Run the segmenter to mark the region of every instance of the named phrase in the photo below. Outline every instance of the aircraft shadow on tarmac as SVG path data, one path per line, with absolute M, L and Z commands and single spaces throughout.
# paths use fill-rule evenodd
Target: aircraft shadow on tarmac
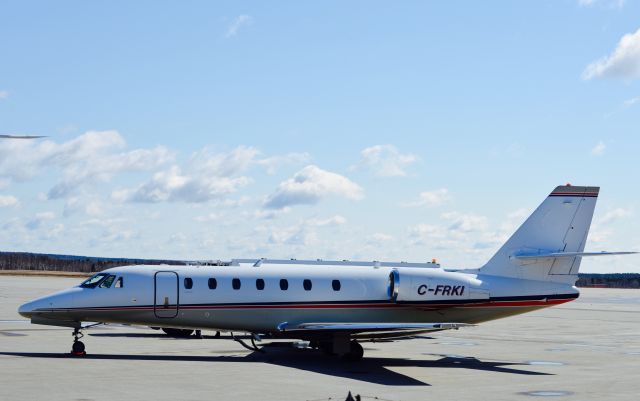
M 309 349 L 295 349 L 279 345 L 265 347 L 266 352 L 255 352 L 245 355 L 211 356 L 159 355 L 88 354 L 82 359 L 103 360 L 166 361 L 223 363 L 227 362 L 236 363 L 265 363 L 337 377 L 341 377 L 376 384 L 402 386 L 430 386 L 430 384 L 412 377 L 391 370 L 388 368 L 430 368 L 437 369 L 448 368 L 477 370 L 491 372 L 524 375 L 551 375 L 546 373 L 514 368 L 510 366 L 527 365 L 527 363 L 491 361 L 482 361 L 477 358 L 440 355 L 441 359 L 433 360 L 422 360 L 398 358 L 366 358 L 359 362 L 345 362 L 336 357 L 325 355 L 318 351 Z M 0 355 L 33 358 L 70 358 L 70 354 L 25 352 L 0 352 Z

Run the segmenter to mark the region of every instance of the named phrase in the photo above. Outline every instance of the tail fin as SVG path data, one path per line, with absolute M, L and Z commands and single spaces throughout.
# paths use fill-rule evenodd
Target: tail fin
M 578 273 L 582 257 L 588 255 L 583 253 L 600 187 L 572 186 L 567 185 L 557 187 L 486 264 L 480 270 L 481 274 L 574 284 Z

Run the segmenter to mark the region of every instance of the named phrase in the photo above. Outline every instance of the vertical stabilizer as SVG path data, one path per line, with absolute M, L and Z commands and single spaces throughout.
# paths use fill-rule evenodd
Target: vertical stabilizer
M 480 271 L 483 274 L 534 280 L 563 282 L 573 284 L 576 280 L 582 256 L 563 257 L 550 257 L 551 254 L 583 253 L 600 187 L 568 186 L 558 186 L 518 229 Z

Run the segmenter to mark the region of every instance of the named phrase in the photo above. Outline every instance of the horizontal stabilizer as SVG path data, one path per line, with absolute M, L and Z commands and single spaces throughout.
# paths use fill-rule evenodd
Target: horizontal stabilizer
M 638 252 L 631 251 L 615 252 L 608 252 L 602 251 L 604 252 L 554 252 L 534 254 L 529 254 L 515 255 L 514 257 L 517 259 L 540 259 L 563 258 L 583 257 L 596 256 L 607 256 L 620 255 L 637 254 Z

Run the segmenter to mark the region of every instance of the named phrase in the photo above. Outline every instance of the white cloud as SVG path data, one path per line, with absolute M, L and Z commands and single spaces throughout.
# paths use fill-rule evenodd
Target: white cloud
M 246 177 L 227 177 L 200 175 L 191 175 L 183 172 L 179 166 L 173 166 L 167 170 L 154 174 L 151 180 L 134 189 L 117 190 L 112 193 L 112 198 L 117 201 L 124 202 L 141 202 L 146 203 L 169 202 L 206 202 L 237 191 L 241 187 L 247 185 L 251 180 Z
M 112 193 L 112 199 L 122 202 L 181 202 L 198 203 L 218 200 L 222 202 L 223 197 L 232 193 L 249 184 L 252 180 L 243 174 L 253 166 L 259 166 L 265 168 L 268 173 L 274 173 L 278 167 L 284 164 L 299 162 L 308 158 L 308 154 L 292 153 L 282 156 L 276 156 L 259 159 L 260 151 L 252 147 L 240 146 L 227 153 L 215 153 L 211 148 L 205 148 L 193 154 L 188 163 L 183 167 L 174 164 L 167 169 L 155 173 L 150 180 L 135 188 L 117 190 Z M 235 203 L 239 205 L 246 202 L 248 198 L 244 197 Z
M 165 202 L 182 202 L 197 203 L 211 201 L 232 193 L 251 182 L 251 178 L 240 175 L 254 163 L 258 151 L 254 148 L 241 146 L 228 153 L 213 154 L 210 149 L 205 149 L 194 154 L 185 169 L 177 165 L 172 165 L 166 170 L 155 173 L 151 179 L 136 188 L 117 190 L 112 193 L 112 199 L 122 202 L 144 202 L 148 203 Z
M 631 210 L 623 208 L 617 208 L 608 211 L 598 220 L 598 224 L 608 224 L 620 219 L 628 217 L 632 215 Z
M 47 236 L 49 238 L 56 238 L 60 236 L 63 232 L 65 227 L 64 224 L 59 223 L 61 224 L 57 224 L 48 231 Z
M 8 98 L 9 96 L 9 92 L 5 90 L 0 90 L 0 100 L 3 100 Z
M 183 234 L 185 233 L 177 232 L 179 233 L 172 233 L 169 238 L 170 239 L 166 242 L 169 244 L 179 243 L 183 243 L 187 241 L 188 239 L 187 235 Z
M 95 199 L 89 199 L 86 197 L 81 197 L 73 196 L 67 198 L 64 205 L 63 216 L 68 217 L 75 214 L 79 212 L 83 212 L 90 216 L 101 216 L 104 212 L 104 205 L 99 201 Z
M 635 97 L 625 100 L 623 103 L 624 107 L 630 107 L 634 105 L 640 101 L 640 97 Z
M 378 243 L 388 242 L 393 240 L 395 238 L 392 236 L 387 234 L 381 233 L 373 233 L 369 238 L 369 242 Z
M 249 196 L 243 196 L 238 199 L 227 199 L 221 200 L 215 204 L 221 207 L 230 208 L 237 208 L 242 206 L 248 203 L 251 199 Z
M 257 210 L 253 213 L 253 217 L 260 219 L 270 220 L 278 217 L 291 211 L 291 207 L 286 207 L 279 209 L 271 209 L 267 210 L 263 209 Z
M 281 227 L 273 226 L 268 228 L 264 226 L 256 231 L 261 232 L 266 231 L 268 234 L 267 243 L 271 245 L 290 245 L 303 246 L 307 247 L 312 245 L 317 246 L 320 242 L 320 237 L 318 233 L 318 229 L 332 227 L 334 231 L 348 222 L 344 216 L 336 215 L 326 218 L 313 218 L 298 222 L 297 224 Z
M 330 195 L 339 195 L 350 199 L 357 200 L 363 198 L 363 189 L 358 185 L 347 178 L 341 175 L 323 170 L 318 167 L 310 164 L 298 172 L 291 178 L 281 183 L 274 193 L 269 196 L 264 203 L 264 207 L 268 209 L 280 209 L 289 206 L 300 204 L 313 204 Z
M 96 203 L 83 207 L 90 199 L 86 187 L 98 188 L 97 184 L 109 183 L 119 174 L 151 171 L 153 175 L 139 185 L 111 190 L 112 199 L 122 202 L 188 202 L 227 201 L 223 198 L 252 181 L 242 173 L 253 167 L 261 167 L 271 174 L 285 164 L 302 163 L 310 158 L 307 153 L 292 153 L 260 158 L 260 151 L 252 147 L 240 146 L 229 152 L 215 152 L 208 147 L 192 154 L 188 161 L 181 165 L 175 163 L 175 153 L 161 146 L 155 148 L 127 150 L 124 138 L 116 131 L 90 131 L 66 142 L 56 143 L 50 140 L 38 141 L 0 141 L 0 189 L 7 188 L 11 182 L 29 180 L 47 175 L 47 182 L 54 182 L 43 199 L 65 199 L 65 217 L 84 208 L 89 215 L 98 215 L 104 207 Z M 247 197 L 235 202 L 239 205 L 246 202 Z
M 118 229 L 116 230 L 103 232 L 103 233 L 99 240 L 101 242 L 108 242 L 119 243 L 124 241 L 128 241 L 133 239 L 139 237 L 139 233 L 129 229 Z
M 282 228 L 276 228 L 271 231 L 268 238 L 268 243 L 275 245 L 303 245 L 308 246 L 317 241 L 317 233 L 314 231 L 310 231 L 305 224 L 295 226 Z
M 215 153 L 211 148 L 206 148 L 193 154 L 190 160 L 190 168 L 196 172 L 201 173 L 212 174 L 216 176 L 221 177 L 236 175 L 247 170 L 254 162 L 256 157 L 260 153 L 256 148 L 244 146 L 239 146 L 227 153 Z
M 94 218 L 85 221 L 81 223 L 81 226 L 90 227 L 98 227 L 108 229 L 115 227 L 118 225 L 126 225 L 128 222 L 128 220 L 124 218 L 114 218 L 100 219 Z
M 26 181 L 40 174 L 58 171 L 62 172 L 62 177 L 48 192 L 48 199 L 67 198 L 83 186 L 110 181 L 116 173 L 152 170 L 167 163 L 173 159 L 173 154 L 163 147 L 158 147 L 151 149 L 139 149 L 127 152 L 120 152 L 127 145 L 118 131 L 90 131 L 61 145 L 49 140 L 40 142 L 26 141 L 8 141 L 0 143 L 0 176 L 11 181 Z
M 431 191 L 426 191 L 419 193 L 419 200 L 401 204 L 402 206 L 409 207 L 418 207 L 423 206 L 432 207 L 439 206 L 451 200 L 451 197 L 448 190 L 445 188 L 441 188 Z
M 601 156 L 604 154 L 606 147 L 606 146 L 603 141 L 600 141 L 592 148 L 591 153 L 592 155 L 597 156 Z
M 589 64 L 585 69 L 582 75 L 583 80 L 601 77 L 612 78 L 619 78 L 628 80 L 640 78 L 640 28 L 634 33 L 627 34 L 622 37 L 613 53 Z
M 302 164 L 307 163 L 311 160 L 311 156 L 306 152 L 304 153 L 291 153 L 281 156 L 274 156 L 261 159 L 256 161 L 255 163 L 260 166 L 264 167 L 267 173 L 271 175 L 275 174 L 279 168 L 283 165 L 290 164 Z
M 449 212 L 441 214 L 441 217 L 449 222 L 450 224 L 448 228 L 453 231 L 469 232 L 486 230 L 488 226 L 488 221 L 486 217 L 456 212 Z
M 9 195 L 0 195 L 0 207 L 3 207 L 16 206 L 20 203 L 16 197 Z
M 520 208 L 520 209 L 515 210 L 507 214 L 507 218 L 510 220 L 517 220 L 522 223 L 523 222 L 525 218 L 529 216 L 531 212 L 530 210 L 524 208 Z
M 214 213 L 210 213 L 206 215 L 196 216 L 194 219 L 195 221 L 203 223 L 207 223 L 219 220 L 221 216 L 220 214 Z
M 408 228 L 410 240 L 411 245 L 425 245 L 427 244 L 432 245 L 435 243 L 441 243 L 447 236 L 446 230 L 444 230 L 442 226 L 429 224 L 418 224 Z
M 318 219 L 314 218 L 307 221 L 307 224 L 314 226 L 320 227 L 325 226 L 334 226 L 346 224 L 347 219 L 340 215 L 336 215 L 325 219 Z
M 408 153 L 404 154 L 400 153 L 394 145 L 377 145 L 366 148 L 361 151 L 361 159 L 358 165 L 354 166 L 353 169 L 361 168 L 365 168 L 374 172 L 374 174 L 380 177 L 391 177 L 406 176 L 405 168 L 411 164 L 419 160 L 417 156 Z
M 28 221 L 25 225 L 29 230 L 35 230 L 39 228 L 44 222 L 55 219 L 56 215 L 52 212 L 49 211 L 45 212 L 37 213 L 34 218 Z
M 233 19 L 229 26 L 227 28 L 225 35 L 226 38 L 230 38 L 236 36 L 240 30 L 240 29 L 253 23 L 253 17 L 244 14 L 240 15 Z

